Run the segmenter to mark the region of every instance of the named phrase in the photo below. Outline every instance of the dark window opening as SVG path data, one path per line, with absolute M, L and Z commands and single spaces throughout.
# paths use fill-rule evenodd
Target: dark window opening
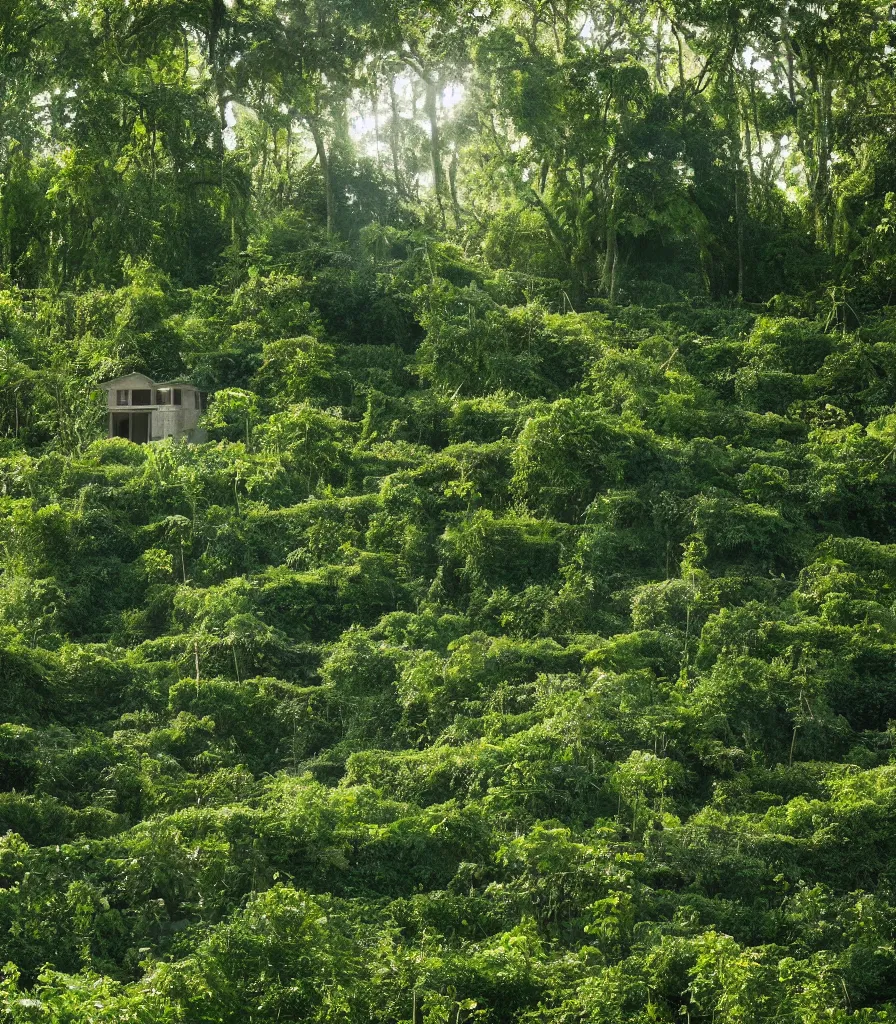
M 134 389 L 131 393 L 131 404 L 136 406 L 143 405 L 151 405 L 151 389 Z
M 129 391 L 125 389 L 123 390 L 117 390 L 117 406 L 125 406 L 129 405 Z
M 173 404 L 178 406 L 182 404 L 182 393 L 181 389 L 173 389 Z
M 131 414 L 131 424 L 130 439 L 133 443 L 144 444 L 149 441 L 150 433 L 150 414 L 146 412 Z
M 156 392 L 156 403 L 159 405 L 166 405 L 171 403 L 171 389 L 161 389 Z

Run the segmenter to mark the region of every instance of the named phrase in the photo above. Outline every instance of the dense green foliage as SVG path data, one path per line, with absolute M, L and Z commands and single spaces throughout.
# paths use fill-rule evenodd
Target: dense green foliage
M 732 1024 L 896 1021 L 896 345 L 893 98 L 896 33 L 887 4 L 547 3 L 226 0 L 0 0 L 0 1015 L 8 1024 L 325 1024 Z M 213 392 L 202 445 L 106 439 L 98 382 L 128 370 L 189 378 Z

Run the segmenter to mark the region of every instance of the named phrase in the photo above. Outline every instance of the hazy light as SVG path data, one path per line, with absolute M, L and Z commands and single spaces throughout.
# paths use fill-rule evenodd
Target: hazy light
M 235 150 L 237 143 L 236 134 L 234 130 L 237 120 L 233 102 L 228 102 L 225 108 L 225 128 L 223 134 L 223 142 L 226 149 L 231 150 Z
M 465 89 L 463 85 L 459 83 L 451 83 L 443 90 L 441 98 L 441 105 L 444 110 L 451 110 L 462 102 L 465 97 Z
M 377 130 L 377 118 L 371 113 L 357 113 L 352 117 L 350 127 L 350 137 L 355 141 L 361 141 L 369 135 Z

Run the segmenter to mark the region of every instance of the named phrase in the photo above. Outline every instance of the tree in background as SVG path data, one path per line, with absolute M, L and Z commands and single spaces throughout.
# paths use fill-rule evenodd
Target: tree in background
M 202 3 L 14 5 L 2 22 L 6 88 L 0 113 L 0 257 L 4 274 L 24 285 L 116 282 L 125 256 L 147 258 L 185 284 L 211 281 L 226 263 L 233 269 L 260 217 L 301 216 L 336 241 L 356 234 L 360 222 L 405 226 L 432 210 L 435 225 L 507 259 L 508 239 L 519 272 L 559 279 L 574 307 L 602 296 L 612 303 L 635 279 L 757 299 L 770 296 L 784 274 L 795 290 L 821 270 L 832 284 L 858 271 L 879 294 L 890 258 L 890 118 L 894 24 L 889 5 L 865 0 L 833 5 L 681 3 L 655 4 L 348 4 L 210 0 Z M 784 269 L 781 251 L 803 254 Z

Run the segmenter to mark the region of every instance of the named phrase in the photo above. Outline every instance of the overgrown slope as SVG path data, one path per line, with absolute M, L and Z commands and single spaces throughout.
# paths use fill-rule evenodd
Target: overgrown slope
M 66 296 L 8 291 L 0 299 L 8 371 L 0 481 L 0 934 L 9 1021 L 645 1022 L 880 1021 L 895 1019 L 896 707 L 896 370 L 896 315 L 869 315 L 855 334 L 828 333 L 822 320 L 701 304 L 560 314 L 432 245 L 423 289 L 414 261 L 393 263 L 388 279 L 257 273 L 231 295 L 174 290 L 144 267 L 123 290 Z M 182 358 L 198 383 L 220 387 L 209 417 L 215 440 L 203 446 L 99 440 L 94 382 L 126 365 L 162 372 Z

